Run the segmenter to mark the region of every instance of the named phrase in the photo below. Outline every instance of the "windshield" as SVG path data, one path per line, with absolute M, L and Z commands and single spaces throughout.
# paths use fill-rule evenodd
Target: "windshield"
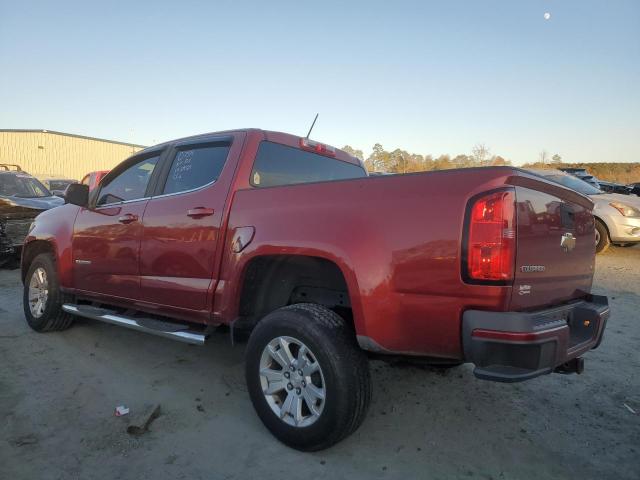
M 0 195 L 5 196 L 12 196 L 24 198 L 35 198 L 53 196 L 46 187 L 36 179 L 27 175 L 17 175 L 0 175 Z
M 544 174 L 545 178 L 547 178 L 573 190 L 577 191 L 582 194 L 587 195 L 593 195 L 602 194 L 602 191 L 589 184 L 584 181 L 570 175 L 554 174 Z

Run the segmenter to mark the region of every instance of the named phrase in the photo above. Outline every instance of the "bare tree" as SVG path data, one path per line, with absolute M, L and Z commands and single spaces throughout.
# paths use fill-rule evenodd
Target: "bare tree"
M 485 164 L 490 155 L 490 148 L 483 143 L 477 143 L 472 149 L 472 155 L 475 161 L 481 166 Z
M 549 159 L 549 155 L 547 151 L 546 150 L 542 150 L 539 154 L 539 162 L 545 165 L 548 163 Z
M 349 145 L 345 145 L 342 149 L 342 150 L 355 157 L 361 160 L 364 160 L 363 150 L 355 149 Z

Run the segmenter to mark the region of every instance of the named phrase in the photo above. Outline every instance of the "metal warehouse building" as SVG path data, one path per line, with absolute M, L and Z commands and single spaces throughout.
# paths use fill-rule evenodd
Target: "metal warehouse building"
M 47 130 L 28 130 L 0 129 L 0 163 L 19 164 L 26 172 L 39 177 L 60 177 L 79 180 L 89 172 L 99 170 L 109 170 L 126 158 L 145 147 L 140 145 Z

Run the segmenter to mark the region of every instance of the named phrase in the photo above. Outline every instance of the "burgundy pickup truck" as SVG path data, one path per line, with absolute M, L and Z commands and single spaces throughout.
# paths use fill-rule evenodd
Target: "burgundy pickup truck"
M 65 205 L 38 215 L 23 247 L 24 312 L 30 327 L 39 332 L 67 329 L 77 315 L 200 345 L 217 326 L 229 325 L 231 332 L 250 331 L 246 356 L 246 381 L 257 415 L 279 440 L 302 451 L 326 448 L 352 433 L 363 421 L 371 396 L 368 358 L 405 358 L 451 366 L 470 361 L 478 378 L 506 382 L 521 381 L 552 372 L 582 372 L 582 355 L 600 344 L 609 312 L 607 298 L 590 294 L 594 265 L 594 224 L 590 199 L 541 177 L 508 166 L 369 177 L 360 161 L 327 145 L 283 133 L 249 129 L 207 134 L 169 142 L 138 152 L 109 173 L 94 192 L 79 183 L 68 188 Z

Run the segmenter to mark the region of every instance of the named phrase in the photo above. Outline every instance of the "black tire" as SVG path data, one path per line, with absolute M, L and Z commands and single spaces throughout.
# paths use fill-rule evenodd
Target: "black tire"
M 28 269 L 24 282 L 23 299 L 23 306 L 25 317 L 29 326 L 35 331 L 40 332 L 60 331 L 69 328 L 73 323 L 74 317 L 62 310 L 62 304 L 71 302 L 73 298 L 60 292 L 57 270 L 53 257 L 46 252 L 35 257 Z M 30 282 L 34 274 L 40 267 L 45 271 L 48 284 L 48 293 L 43 312 L 41 316 L 36 317 L 32 314 L 29 303 L 29 288 Z
M 608 249 L 611 244 L 610 238 L 609 237 L 609 233 L 605 225 L 600 220 L 596 219 L 595 222 L 595 227 L 599 235 L 599 240 L 596 245 L 596 253 L 603 253 Z
M 246 378 L 249 394 L 258 416 L 275 437 L 288 446 L 303 451 L 315 451 L 327 448 L 353 433 L 363 423 L 371 398 L 371 386 L 368 360 L 364 352 L 358 347 L 353 329 L 336 313 L 322 306 L 314 304 L 294 304 L 274 311 L 261 320 L 253 331 L 248 342 L 246 357 Z M 268 404 L 262 389 L 259 372 L 262 353 L 270 341 L 280 336 L 288 336 L 304 343 L 313 353 L 322 370 L 326 391 L 323 409 L 316 421 L 310 425 L 301 427 L 289 425 L 279 418 Z

